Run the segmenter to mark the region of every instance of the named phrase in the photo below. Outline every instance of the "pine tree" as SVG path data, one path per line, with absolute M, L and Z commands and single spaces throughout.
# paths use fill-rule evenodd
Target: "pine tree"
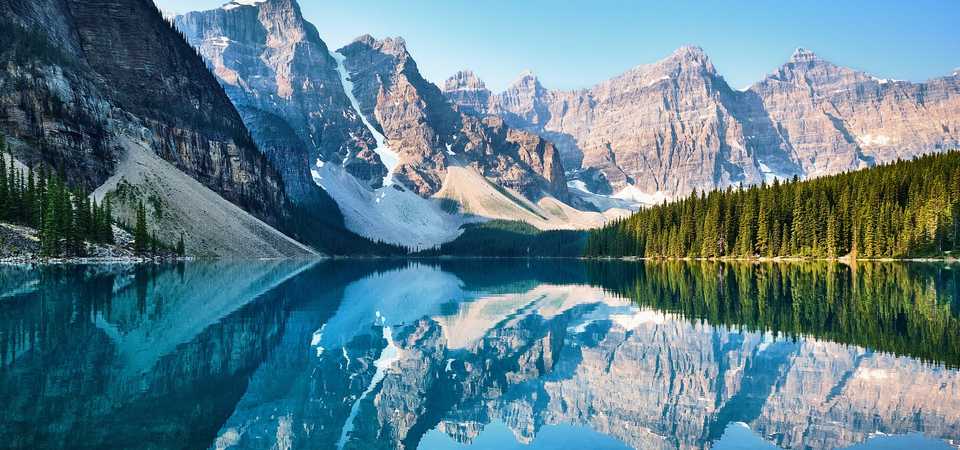
M 57 198 L 56 193 L 57 185 L 56 180 L 52 180 L 46 194 L 43 222 L 40 234 L 41 242 L 41 250 L 43 255 L 48 257 L 59 256 L 61 252 L 60 241 L 61 237 L 58 225 L 60 220 L 57 216 L 60 211 L 57 207 Z
M 146 222 L 146 211 L 142 200 L 138 205 L 136 212 L 136 223 L 134 231 L 134 248 L 137 255 L 144 255 L 147 250 L 148 250 L 150 242 L 150 237 L 148 233 Z
M 103 214 L 102 231 L 102 242 L 110 244 L 114 244 L 115 242 L 113 231 L 113 215 L 111 203 L 109 199 L 104 199 L 103 209 L 102 216 Z
M 837 217 L 833 211 L 828 214 L 825 238 L 825 246 L 826 256 L 830 258 L 834 258 L 838 256 L 837 235 Z
M 757 231 L 756 202 L 756 195 L 749 195 L 746 200 L 740 218 L 739 229 L 737 235 L 737 245 L 738 249 L 736 253 L 742 256 L 750 256 L 754 254 L 754 251 L 757 246 L 757 239 L 756 235 Z
M 5 148 L 0 147 L 0 221 L 9 221 L 10 201 L 9 202 L 6 162 Z
M 796 180 L 745 189 L 730 189 L 710 193 L 696 192 L 683 199 L 641 210 L 629 218 L 618 220 L 599 230 L 593 231 L 588 239 L 588 254 L 607 255 L 636 254 L 646 256 L 720 256 L 758 254 L 764 256 L 810 256 L 891 257 L 940 255 L 960 248 L 960 153 L 949 152 L 884 165 L 869 169 L 800 182 Z

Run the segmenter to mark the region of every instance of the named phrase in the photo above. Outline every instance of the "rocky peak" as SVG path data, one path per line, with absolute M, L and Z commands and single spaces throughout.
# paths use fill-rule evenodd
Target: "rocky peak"
M 717 72 L 709 57 L 701 47 L 688 45 L 679 48 L 668 57 L 653 66 L 660 66 L 671 71 L 675 74 L 680 71 L 689 71 L 713 75 Z
M 542 105 L 542 98 L 546 91 L 535 74 L 529 70 L 524 70 L 516 80 L 511 83 L 501 95 L 502 102 L 505 110 L 513 112 L 523 118 L 526 122 L 533 123 L 539 123 L 544 120 L 547 113 Z
M 458 72 L 446 80 L 443 90 L 448 99 L 462 110 L 472 114 L 484 114 L 488 112 L 490 107 L 489 102 L 491 95 L 484 82 L 477 77 L 472 71 L 467 70 L 463 70 Z
M 679 59 L 704 62 L 710 60 L 706 53 L 701 47 L 694 45 L 684 45 L 675 50 L 669 57 L 671 59 Z
M 46 1 L 0 0 L 0 16 L 5 36 L 33 36 L 29 42 L 57 49 L 58 58 L 45 57 L 39 52 L 28 52 L 21 64 L 8 54 L 0 74 L 0 85 L 11 86 L 29 75 L 30 89 L 5 89 L 0 96 L 0 130 L 18 145 L 18 158 L 30 165 L 41 164 L 58 169 L 70 185 L 112 191 L 105 181 L 123 179 L 135 188 L 115 197 L 114 210 L 120 220 L 131 220 L 135 203 L 153 193 L 150 204 L 157 217 L 150 221 L 164 242 L 176 242 L 178 227 L 186 227 L 187 249 L 203 239 L 217 239 L 216 231 L 193 226 L 207 221 L 175 221 L 177 208 L 189 208 L 176 193 L 197 192 L 191 200 L 212 208 L 227 207 L 226 200 L 271 224 L 282 224 L 289 210 L 280 176 L 254 145 L 240 115 L 197 54 L 170 25 L 151 0 L 68 0 Z M 186 183 L 202 191 L 163 189 L 164 183 Z M 130 170 L 131 161 L 141 157 L 147 162 Z M 159 157 L 167 162 L 150 167 Z M 218 195 L 198 195 L 207 190 Z
M 511 83 L 507 90 L 511 90 L 528 91 L 532 92 L 544 89 L 538 78 L 532 70 L 526 69 Z
M 463 90 L 475 91 L 478 90 L 487 90 L 485 83 L 481 80 L 470 70 L 460 70 L 445 81 L 444 88 L 444 92 Z
M 387 170 L 374 152 L 375 140 L 354 110 L 342 86 L 336 63 L 314 26 L 305 20 L 295 0 L 236 0 L 217 9 L 189 13 L 176 18 L 175 24 L 204 58 L 241 114 L 259 147 L 282 172 L 289 197 L 301 210 L 320 211 L 330 204 L 324 193 L 312 180 L 309 163 L 318 160 L 339 164 L 361 181 L 375 186 Z
M 359 44 L 370 48 L 384 54 L 392 56 L 399 59 L 406 59 L 410 57 L 407 48 L 405 40 L 401 37 L 388 37 L 379 40 L 368 34 L 364 34 L 353 41 L 350 45 L 355 44 Z
M 813 52 L 807 49 L 798 46 L 788 61 L 792 63 L 797 63 L 810 62 L 819 60 L 819 57 Z
M 400 160 L 394 174 L 394 179 L 422 196 L 429 196 L 439 192 L 450 165 L 469 165 L 497 185 L 513 189 L 532 199 L 538 199 L 546 193 L 563 200 L 567 195 L 563 169 L 553 145 L 534 135 L 509 128 L 497 117 L 489 117 L 483 120 L 458 112 L 439 88 L 422 77 L 401 38 L 377 40 L 369 36 L 362 36 L 337 52 L 345 56 L 344 64 L 353 83 L 353 92 L 364 114 L 373 125 L 379 127 Z M 489 92 L 473 73 L 462 71 L 445 84 L 456 94 L 467 94 L 461 107 L 483 112 L 486 108 Z M 531 76 L 533 86 L 540 86 Z

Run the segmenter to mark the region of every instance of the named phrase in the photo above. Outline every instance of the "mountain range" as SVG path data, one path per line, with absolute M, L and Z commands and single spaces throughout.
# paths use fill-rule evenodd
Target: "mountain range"
M 403 39 L 362 36 L 338 50 L 329 48 L 294 0 L 234 0 L 216 9 L 165 18 L 149 0 L 0 0 L 0 28 L 13 44 L 3 51 L 9 62 L 0 73 L 0 132 L 7 136 L 16 159 L 30 167 L 53 167 L 71 183 L 110 199 L 121 222 L 132 222 L 138 202 L 147 204 L 153 232 L 170 243 L 184 233 L 189 254 L 229 256 L 291 256 L 309 254 L 387 253 L 434 246 L 458 238 L 464 224 L 495 219 L 527 222 L 542 230 L 591 228 L 643 206 L 699 191 L 830 174 L 957 147 L 960 137 L 960 77 L 956 74 L 920 83 L 884 80 L 828 62 L 801 48 L 784 65 L 746 90 L 731 89 L 700 47 L 683 47 L 660 62 L 640 66 L 585 90 L 550 90 L 526 72 L 502 93 L 492 93 L 471 71 L 461 71 L 439 86 L 423 78 Z
M 657 63 L 639 66 L 590 88 L 576 91 L 549 90 L 527 71 L 502 93 L 491 93 L 471 71 L 461 71 L 446 81 L 443 89 L 450 100 L 476 115 L 497 114 L 512 126 L 532 131 L 554 141 L 570 171 L 581 171 L 580 181 L 592 192 L 644 200 L 685 195 L 696 189 L 703 191 L 794 177 L 807 178 L 847 171 L 914 156 L 956 148 L 960 139 L 960 79 L 956 73 L 922 83 L 882 79 L 825 60 L 799 47 L 786 63 L 762 80 L 743 90 L 732 89 L 717 72 L 702 48 L 685 46 Z

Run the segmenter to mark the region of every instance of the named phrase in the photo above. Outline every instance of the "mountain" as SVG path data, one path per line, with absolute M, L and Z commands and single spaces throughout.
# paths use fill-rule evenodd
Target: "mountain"
M 956 74 L 922 83 L 882 80 L 855 70 L 834 65 L 800 48 L 783 67 L 743 92 L 731 89 L 699 47 L 683 47 L 657 63 L 639 66 L 588 89 L 569 91 L 545 89 L 534 74 L 526 72 L 502 93 L 491 93 L 475 75 L 464 70 L 445 82 L 445 95 L 464 109 L 478 115 L 499 115 L 510 125 L 540 134 L 556 143 L 566 165 L 587 191 L 649 203 L 688 193 L 799 176 L 813 177 L 954 148 L 960 143 L 960 85 Z
M 238 109 L 255 140 L 284 175 L 293 202 L 308 210 L 314 206 L 293 193 L 323 192 L 335 201 L 347 229 L 367 238 L 417 248 L 430 247 L 456 238 L 463 223 L 494 218 L 526 221 L 544 229 L 598 226 L 607 216 L 571 208 L 565 173 L 555 145 L 536 134 L 513 128 L 496 116 L 479 118 L 462 112 L 448 101 L 438 87 L 424 79 L 401 38 L 376 39 L 364 35 L 338 51 L 330 53 L 314 26 L 305 20 L 294 0 L 266 0 L 258 2 L 231 2 L 218 9 L 189 13 L 175 18 L 175 24 L 203 56 Z
M 6 135 L 15 157 L 32 168 L 42 165 L 63 175 L 69 184 L 111 199 L 119 219 L 132 224 L 138 202 L 147 203 L 150 231 L 171 244 L 184 234 L 188 253 L 201 255 L 288 256 L 312 254 L 311 250 L 293 241 L 272 227 L 283 225 L 289 212 L 281 177 L 255 146 L 239 114 L 198 56 L 149 0 L 40 0 L 24 1 L 0 0 L 0 26 L 5 64 L 0 71 L 0 132 Z

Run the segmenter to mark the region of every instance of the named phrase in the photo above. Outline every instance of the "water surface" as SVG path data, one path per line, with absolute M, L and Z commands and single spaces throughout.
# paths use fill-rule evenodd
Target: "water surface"
M 695 262 L 449 261 L 197 262 L 166 266 L 112 266 L 0 267 L 0 445 L 14 448 L 547 449 L 711 448 L 726 449 L 827 448 L 952 448 L 960 439 L 960 280 L 956 269 L 937 264 L 721 263 Z

